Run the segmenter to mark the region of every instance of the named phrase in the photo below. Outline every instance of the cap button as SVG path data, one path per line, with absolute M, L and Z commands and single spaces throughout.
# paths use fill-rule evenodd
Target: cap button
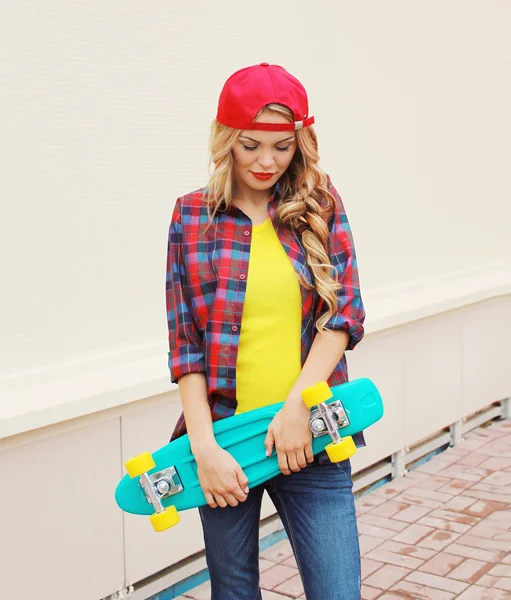
M 263 62 L 259 64 L 261 65 L 259 66 L 268 67 L 269 65 L 269 63 L 265 62 Z

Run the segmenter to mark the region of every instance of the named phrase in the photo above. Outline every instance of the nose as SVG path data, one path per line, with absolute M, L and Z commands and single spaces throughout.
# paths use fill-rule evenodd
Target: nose
M 261 167 L 266 169 L 270 167 L 274 164 L 274 158 L 271 149 L 267 150 L 263 150 L 259 158 L 259 162 L 261 166 Z

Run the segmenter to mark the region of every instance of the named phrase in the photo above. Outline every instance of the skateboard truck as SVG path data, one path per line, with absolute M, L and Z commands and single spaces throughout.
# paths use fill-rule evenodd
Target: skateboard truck
M 309 426 L 314 438 L 328 433 L 333 441 L 325 447 L 325 449 L 331 462 L 340 462 L 349 458 L 355 454 L 356 450 L 355 444 L 351 436 L 343 438 L 339 435 L 338 429 L 344 427 L 349 424 L 349 419 L 345 412 L 341 401 L 335 401 L 327 405 L 326 401 L 331 398 L 333 395 L 326 381 L 321 381 L 303 390 L 301 395 L 306 406 L 311 409 L 316 406 L 317 408 L 311 411 Z
M 322 403 L 315 409 L 311 409 L 309 427 L 314 437 L 318 437 L 330 433 L 331 436 L 338 436 L 337 431 L 340 428 L 346 427 L 350 422 L 341 401 L 338 400 L 326 405 Z
M 129 460 L 125 464 L 128 473 L 131 478 L 139 477 L 139 483 L 149 504 L 153 506 L 155 513 L 149 517 L 155 531 L 163 531 L 175 525 L 179 522 L 180 518 L 174 505 L 172 505 L 166 508 L 162 505 L 161 500 L 177 493 L 182 492 L 184 488 L 176 469 L 172 466 L 168 468 L 150 475 L 146 473 L 156 466 L 150 453 L 143 453 Z

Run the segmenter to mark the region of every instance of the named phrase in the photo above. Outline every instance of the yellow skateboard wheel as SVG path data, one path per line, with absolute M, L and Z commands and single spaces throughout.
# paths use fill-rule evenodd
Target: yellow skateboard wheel
M 340 442 L 336 443 L 332 442 L 325 447 L 328 456 L 333 463 L 341 462 L 353 456 L 356 452 L 356 446 L 351 436 L 343 438 Z
M 302 391 L 301 395 L 303 400 L 305 404 L 309 409 L 318 404 L 326 401 L 332 397 L 333 395 L 326 381 L 321 381 L 308 387 Z
M 152 469 L 156 466 L 151 454 L 146 452 L 139 455 L 128 460 L 125 464 L 125 466 L 130 477 L 133 478 L 138 476 Z
M 180 517 L 175 506 L 172 505 L 160 513 L 155 513 L 149 517 L 154 530 L 157 532 L 161 532 L 166 530 L 174 526 L 179 523 Z

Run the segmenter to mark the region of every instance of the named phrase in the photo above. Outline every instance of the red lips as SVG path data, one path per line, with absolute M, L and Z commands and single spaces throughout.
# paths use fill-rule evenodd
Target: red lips
M 260 173 L 252 172 L 251 170 L 251 172 L 257 179 L 262 180 L 268 180 L 272 178 L 275 174 L 276 173 Z

